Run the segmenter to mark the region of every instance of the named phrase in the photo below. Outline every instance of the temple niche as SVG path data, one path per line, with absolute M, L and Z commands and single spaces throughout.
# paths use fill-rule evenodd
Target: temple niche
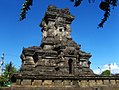
M 81 75 L 85 76 L 84 75 L 88 76 L 89 75 L 94 75 L 93 71 L 90 69 L 90 65 L 91 63 L 89 60 L 91 56 L 91 54 L 83 51 L 81 49 L 81 45 L 79 45 L 74 41 L 72 40 L 71 33 L 72 29 L 71 31 L 70 25 L 74 19 L 74 15 L 73 17 L 67 8 L 61 9 L 55 8 L 57 7 L 50 5 L 52 6 L 49 6 L 40 24 L 40 27 L 42 27 L 42 31 L 41 29 L 42 35 L 42 39 L 41 44 L 40 46 L 36 46 L 25 48 L 24 47 L 21 56 L 22 61 L 21 72 L 17 74 L 16 78 L 19 80 L 20 79 L 29 79 L 33 80 L 48 79 L 56 78 L 57 76 L 57 80 L 59 77 L 60 79 L 64 77 L 66 78 L 75 77 L 80 77 Z

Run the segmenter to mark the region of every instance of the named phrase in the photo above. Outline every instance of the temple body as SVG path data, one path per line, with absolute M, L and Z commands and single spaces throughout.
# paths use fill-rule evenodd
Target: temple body
M 70 25 L 73 20 L 74 20 L 74 16 L 71 15 L 68 9 L 59 9 L 54 6 L 49 6 L 42 21 L 40 25 L 42 28 L 42 41 L 40 46 L 36 46 L 25 48 L 24 47 L 21 56 L 22 62 L 21 71 L 16 77 L 19 79 L 42 79 L 46 79 L 46 77 L 49 79 L 51 79 L 55 77 L 60 78 L 65 77 L 69 78 L 72 77 L 78 77 L 81 75 L 94 75 L 94 74 L 90 68 L 91 61 L 90 63 L 89 59 L 91 56 L 91 54 L 85 52 L 81 50 L 80 51 L 81 45 L 79 45 L 75 42 L 72 39 L 70 33 L 71 35 L 71 30 Z

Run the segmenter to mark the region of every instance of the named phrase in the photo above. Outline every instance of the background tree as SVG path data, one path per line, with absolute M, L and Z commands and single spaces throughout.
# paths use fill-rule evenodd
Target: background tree
M 107 76 L 111 75 L 111 74 L 110 70 L 106 70 L 102 72 L 101 75 L 102 76 Z
M 100 9 L 104 11 L 104 13 L 105 11 L 104 16 L 102 20 L 98 25 L 98 29 L 99 27 L 103 27 L 104 23 L 106 22 L 110 15 L 110 9 L 114 9 L 114 7 L 118 5 L 118 0 L 97 0 L 100 1 L 100 6 L 99 4 Z M 30 11 L 30 6 L 32 6 L 33 0 L 25 0 L 25 1 L 22 6 L 20 17 L 20 21 L 24 19 L 25 17 L 26 19 L 26 14 L 29 9 Z M 68 0 L 72 2 L 73 2 L 75 7 L 80 6 L 80 5 L 82 1 L 87 1 L 85 0 Z M 96 1 L 94 0 L 87 0 L 89 4 L 90 3 L 94 3 Z
M 11 82 L 12 75 L 17 72 L 17 68 L 16 70 L 15 65 L 14 67 L 11 61 L 10 63 L 6 64 L 4 68 L 4 71 L 2 76 L 0 76 L 0 84 L 1 88 L 3 86 L 8 86 Z
M 7 82 L 6 78 L 4 76 L 0 76 L 0 87 L 4 86 L 4 82 Z
M 5 78 L 9 79 L 10 80 L 12 75 L 17 72 L 17 68 L 16 70 L 15 65 L 14 67 L 12 62 L 11 62 L 5 65 L 5 67 L 4 74 L 3 74 Z

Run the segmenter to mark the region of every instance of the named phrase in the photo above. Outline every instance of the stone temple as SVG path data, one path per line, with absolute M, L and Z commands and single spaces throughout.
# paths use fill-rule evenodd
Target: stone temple
M 40 25 L 41 28 L 42 26 L 42 39 L 41 44 L 40 46 L 36 46 L 25 48 L 24 47 L 21 55 L 22 63 L 21 70 L 18 74 L 14 74 L 12 78 L 15 83 L 12 85 L 11 90 L 80 90 L 119 90 L 119 76 L 114 75 L 106 76 L 102 76 L 94 74 L 90 67 L 91 62 L 89 60 L 91 56 L 92 55 L 81 50 L 81 46 L 72 40 L 71 35 L 71 30 L 70 25 L 73 20 L 74 20 L 74 16 L 72 16 L 67 8 L 61 9 L 55 8 L 57 7 L 50 5 L 52 6 L 49 6 Z
M 81 45 L 79 45 L 74 41 L 72 39 L 71 34 L 71 30 L 70 25 L 74 19 L 74 15 L 73 17 L 67 8 L 61 9 L 57 8 L 54 6 L 50 5 L 47 9 L 47 10 L 40 24 L 40 27 L 42 27 L 42 39 L 41 44 L 40 46 L 36 46 L 25 48 L 24 47 L 21 56 L 22 61 L 21 72 L 16 75 L 17 84 L 21 84 L 23 85 L 27 84 L 34 85 L 41 85 L 48 84 L 52 85 L 52 84 L 54 81 L 56 85 L 56 82 L 61 83 L 66 80 L 72 80 L 76 79 L 81 76 L 85 76 L 94 75 L 93 71 L 90 68 L 90 64 L 92 63 L 88 60 L 91 56 L 91 54 L 83 51 L 81 49 Z

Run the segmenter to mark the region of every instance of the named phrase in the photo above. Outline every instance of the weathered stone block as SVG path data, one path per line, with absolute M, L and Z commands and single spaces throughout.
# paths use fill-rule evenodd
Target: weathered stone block
M 34 80 L 32 83 L 33 86 L 41 86 L 42 82 L 42 80 Z
M 21 85 L 31 85 L 31 80 L 27 79 L 23 79 L 23 82 L 22 80 Z
M 116 80 L 116 84 L 118 84 L 119 86 L 119 80 Z
M 116 80 L 110 80 L 110 84 L 113 85 L 117 84 L 116 83 Z
M 89 80 L 89 86 L 95 86 L 96 84 L 95 80 Z
M 29 64 L 29 65 L 33 64 L 34 65 L 35 64 L 34 61 L 33 57 L 30 56 L 26 56 L 25 63 L 23 64 Z
M 54 85 L 57 86 L 62 86 L 62 80 L 54 80 Z
M 109 83 L 109 80 L 105 80 L 103 81 L 104 85 L 109 85 L 110 81 Z
M 103 85 L 103 81 L 101 80 L 97 80 L 96 83 L 97 81 L 97 85 Z
M 21 80 L 19 79 L 17 79 L 16 82 L 17 85 L 20 85 L 21 84 Z
M 71 80 L 64 80 L 63 82 L 63 86 L 71 86 Z
M 49 85 L 48 86 L 53 84 L 52 81 L 53 80 L 44 80 L 43 85 L 47 85 L 45 86 Z
M 83 87 L 87 87 L 89 84 L 87 80 L 81 80 L 80 82 L 80 86 Z
M 28 61 L 24 64 L 29 65 L 34 65 L 34 62 L 32 61 Z

